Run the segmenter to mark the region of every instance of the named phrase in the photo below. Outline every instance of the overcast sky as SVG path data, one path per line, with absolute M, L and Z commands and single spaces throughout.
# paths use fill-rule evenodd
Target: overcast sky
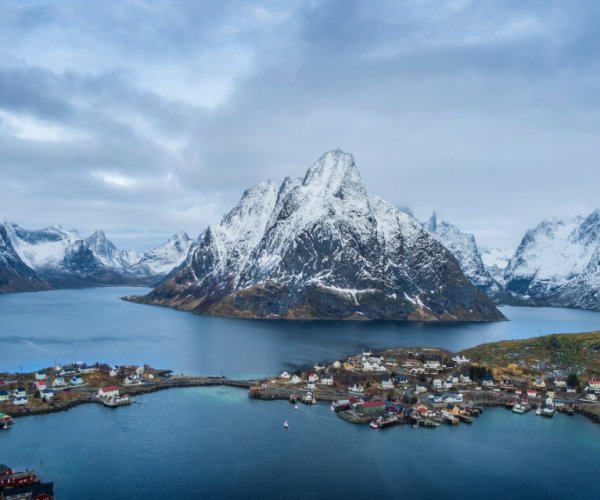
M 0 217 L 33 229 L 53 224 L 77 228 L 84 234 L 101 227 L 122 248 L 141 249 L 183 228 L 195 237 L 206 225 L 216 222 L 236 203 L 244 189 L 269 178 L 280 182 L 286 175 L 301 176 L 326 149 L 341 148 L 353 154 L 368 190 L 401 207 L 410 207 L 420 220 L 436 210 L 439 217 L 475 234 L 481 246 L 517 245 L 525 230 L 551 214 L 567 219 L 600 207 L 600 2 L 592 1 L 352 1 L 292 2 L 118 0 L 105 2 L 15 0 L 1 3 L 0 21 Z

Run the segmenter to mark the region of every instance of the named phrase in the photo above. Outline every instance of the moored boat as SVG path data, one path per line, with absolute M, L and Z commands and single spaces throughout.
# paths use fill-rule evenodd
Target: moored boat
M 551 418 L 553 417 L 555 412 L 553 408 L 548 407 L 544 407 L 541 412 L 541 416 Z
M 350 400 L 337 400 L 339 401 L 334 401 L 331 405 L 331 411 L 337 412 L 347 410 L 351 408 L 351 404 Z
M 288 419 L 286 419 L 283 424 L 284 429 L 289 429 L 289 424 L 287 420 Z
M 399 421 L 398 417 L 394 415 L 389 415 L 387 416 L 382 416 L 378 418 L 376 422 L 379 428 L 384 428 L 396 425 L 398 425 Z
M 512 408 L 512 412 L 516 413 L 517 414 L 524 414 L 526 410 L 525 406 L 521 405 L 520 403 L 516 403 Z
M 369 424 L 370 428 L 375 430 L 380 428 L 379 427 L 378 424 L 374 421 L 372 420 Z
M 6 430 L 10 428 L 11 427 L 13 422 L 11 416 L 0 412 L 0 429 Z
M 119 396 L 114 396 L 102 398 L 102 404 L 107 407 L 116 408 L 116 407 L 129 405 L 131 404 L 131 400 L 128 395 L 117 395 Z

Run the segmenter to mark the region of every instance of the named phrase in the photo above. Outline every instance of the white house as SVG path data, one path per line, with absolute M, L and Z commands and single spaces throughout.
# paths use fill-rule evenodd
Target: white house
M 280 378 L 285 379 L 290 379 L 291 377 L 291 376 L 287 371 L 283 371 L 285 372 L 281 373 Z
M 28 398 L 25 396 L 18 396 L 20 397 L 15 397 L 13 400 L 13 404 L 19 406 L 28 404 Z
M 381 389 L 388 390 L 394 389 L 394 385 L 393 380 L 389 379 L 387 380 L 382 380 L 380 386 Z
M 591 389 L 596 390 L 600 390 L 600 379 L 590 379 L 588 384 Z
M 372 365 L 368 361 L 364 361 L 362 365 L 362 371 L 369 372 L 373 371 L 373 369 Z
M 10 399 L 10 394 L 9 392 L 4 390 L 0 390 L 0 401 L 6 401 Z
M 52 387 L 55 388 L 65 387 L 67 385 L 63 377 L 57 377 L 53 380 L 52 385 Z
M 47 383 L 45 379 L 41 379 L 43 380 L 36 380 L 34 385 L 38 391 L 41 391 L 47 388 Z
M 323 375 L 321 378 L 321 384 L 323 385 L 332 386 L 333 384 L 333 377 L 330 375 Z
M 458 355 L 452 358 L 451 359 L 451 360 L 458 364 L 462 364 L 470 362 L 470 360 L 463 356 L 462 357 Z
M 555 378 L 554 383 L 555 388 L 566 388 L 567 384 L 565 380 L 560 379 L 556 379 Z
M 439 361 L 437 361 L 427 360 L 424 365 L 425 368 L 428 369 L 432 369 L 437 370 L 441 369 L 441 365 Z
M 118 374 L 118 368 L 115 366 L 110 369 L 109 374 L 110 377 L 116 377 Z
M 21 387 L 19 387 L 15 389 L 12 394 L 14 398 L 26 397 L 27 396 L 25 388 Z
M 333 368 L 335 369 L 339 369 L 341 368 L 341 364 L 339 360 L 338 362 L 337 359 L 332 365 Z
M 360 384 L 356 384 L 356 383 L 352 386 L 347 388 L 350 393 L 358 394 L 362 394 L 364 393 L 364 389 L 362 385 Z
M 298 384 L 302 382 L 302 380 L 297 375 L 293 375 L 290 381 L 291 384 Z
M 423 394 L 427 392 L 427 388 L 423 385 L 417 384 L 415 387 L 415 393 L 418 394 Z
M 547 397 L 545 401 L 545 405 L 548 406 L 553 406 L 553 404 L 554 402 L 552 397 Z
M 437 379 L 433 379 L 432 383 L 432 387 L 437 390 L 438 390 L 442 389 L 443 385 L 443 381 L 441 379 L 435 378 Z
M 484 386 L 489 387 L 495 386 L 494 385 L 494 381 L 491 379 L 484 379 L 481 384 Z
M 53 390 L 45 389 L 41 391 L 40 394 L 41 399 L 47 402 L 48 402 L 53 398 L 54 394 Z
M 460 383 L 466 384 L 470 384 L 472 382 L 469 376 L 467 375 L 461 374 L 459 378 Z
M 103 387 L 98 390 L 98 396 L 102 398 L 113 397 L 118 397 L 119 395 L 119 388 L 116 386 L 106 386 L 108 387 Z
M 46 379 L 46 375 L 45 371 L 37 371 L 35 375 L 35 380 L 37 381 L 44 380 Z
M 77 375 L 74 375 L 71 379 L 70 381 L 71 385 L 80 385 L 84 383 L 84 382 L 81 376 Z

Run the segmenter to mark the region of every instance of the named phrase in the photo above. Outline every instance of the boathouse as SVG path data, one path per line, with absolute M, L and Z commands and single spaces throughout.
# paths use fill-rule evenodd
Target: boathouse
M 98 391 L 98 396 L 102 398 L 113 397 L 119 396 L 119 390 L 118 386 L 109 386 L 100 388 Z

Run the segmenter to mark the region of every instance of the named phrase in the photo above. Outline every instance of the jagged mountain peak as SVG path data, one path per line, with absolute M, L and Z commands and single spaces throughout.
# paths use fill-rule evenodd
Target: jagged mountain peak
M 427 220 L 426 228 L 429 232 L 434 233 L 436 232 L 437 228 L 437 216 L 435 211 L 434 211 L 428 221 Z
M 369 199 L 352 155 L 334 149 L 326 153 L 310 167 L 302 180 L 287 179 L 279 186 L 269 185 L 246 191 L 237 206 L 218 224 L 210 226 L 182 266 L 144 300 L 215 315 L 300 318 L 497 319 L 503 318 L 483 293 L 469 282 L 450 253 L 436 241 L 410 216 L 378 198 Z

